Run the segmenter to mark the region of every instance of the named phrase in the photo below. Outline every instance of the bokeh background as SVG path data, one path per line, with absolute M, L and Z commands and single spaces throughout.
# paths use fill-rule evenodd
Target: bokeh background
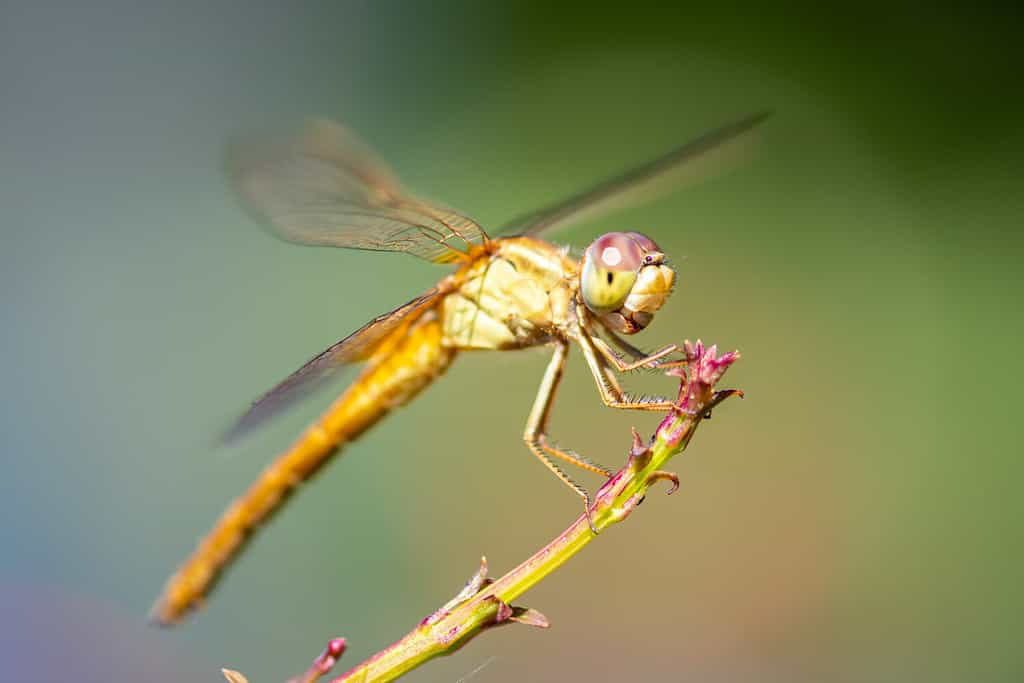
M 605 229 L 643 229 L 675 258 L 682 286 L 642 339 L 649 346 L 698 337 L 744 353 L 729 379 L 748 396 L 719 410 L 676 464 L 684 486 L 673 498 L 656 497 L 521 600 L 550 617 L 552 629 L 503 628 L 410 675 L 408 680 L 1020 681 L 1021 535 L 1019 408 L 1024 137 L 1019 14 L 998 4 L 962 3 L 955 8 L 893 3 L 762 11 L 750 3 L 665 8 L 636 1 L 609 11 L 587 3 L 135 3 L 5 2 L 0 23 L 0 636 L 5 681 L 217 681 L 223 665 L 270 683 L 300 672 L 331 635 L 350 638 L 349 666 L 389 643 L 454 594 L 484 553 L 499 574 L 530 554 L 578 515 L 578 501 L 528 454 L 518 439 L 547 357 L 543 351 L 463 356 L 434 388 L 354 445 L 263 531 L 202 611 L 174 631 L 149 628 L 144 616 L 165 579 L 225 506 L 328 400 L 325 395 L 231 450 L 215 447 L 215 438 L 247 402 L 321 348 L 430 285 L 444 271 L 406 257 L 297 247 L 272 240 L 242 216 L 224 183 L 220 150 L 235 132 L 322 115 L 346 121 L 379 149 L 415 189 L 461 208 L 487 226 L 551 201 L 742 114 L 770 106 L 776 112 L 752 161 L 731 173 L 661 202 L 556 235 L 580 248 Z M 583 364 L 574 358 L 552 421 L 556 438 L 601 461 L 620 462 L 632 425 L 650 433 L 657 419 L 602 409 Z

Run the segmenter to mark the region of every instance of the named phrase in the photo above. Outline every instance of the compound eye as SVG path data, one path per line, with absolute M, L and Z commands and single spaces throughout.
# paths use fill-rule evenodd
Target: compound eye
M 602 235 L 587 250 L 588 260 L 592 260 L 596 265 L 610 270 L 623 271 L 636 271 L 642 264 L 644 249 L 630 233 L 615 232 Z
M 599 238 L 587 249 L 580 278 L 580 289 L 585 305 L 593 312 L 601 314 L 617 310 L 625 303 L 636 281 L 638 271 L 643 262 L 643 250 L 632 237 L 625 233 L 609 233 Z
M 630 233 L 625 233 L 637 243 L 644 252 L 656 252 L 660 254 L 661 250 L 655 242 L 647 236 L 637 232 L 628 232 Z

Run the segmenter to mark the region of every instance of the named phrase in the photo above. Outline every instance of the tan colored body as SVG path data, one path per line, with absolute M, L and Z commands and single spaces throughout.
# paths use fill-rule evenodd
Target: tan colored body
M 273 461 L 243 495 L 234 501 L 169 582 L 154 609 L 154 617 L 163 623 L 173 622 L 202 598 L 257 525 L 279 508 L 292 490 L 316 471 L 345 444 L 355 439 L 393 409 L 409 401 L 446 369 L 458 350 L 523 348 L 570 336 L 576 322 L 575 299 L 577 264 L 564 250 L 537 239 L 523 237 L 494 240 L 485 251 L 440 283 L 442 294 L 436 305 L 408 319 L 377 346 L 359 377 L 345 391 L 286 451 Z
M 503 350 L 550 344 L 554 349 L 522 435 L 529 450 L 581 497 L 589 520 L 590 494 L 563 471 L 556 460 L 608 477 L 611 471 L 549 441 L 546 426 L 571 342 L 579 348 L 606 407 L 660 412 L 675 407 L 669 399 L 629 397 L 621 388 L 615 374 L 672 366 L 669 356 L 682 350 L 673 344 L 647 355 L 618 335 L 633 335 L 647 326 L 673 288 L 675 276 L 655 242 L 637 232 L 607 233 L 590 244 L 581 262 L 533 235 L 649 201 L 691 177 L 700 164 L 712 163 L 769 115 L 763 111 L 713 130 L 649 162 L 501 227 L 497 235 L 514 231 L 525 236 L 493 239 L 474 220 L 449 208 L 430 203 L 409 193 L 382 160 L 343 125 L 314 119 L 295 136 L 254 140 L 229 147 L 228 172 L 248 212 L 284 240 L 299 244 L 406 253 L 436 263 L 461 263 L 460 268 L 424 295 L 374 320 L 313 358 L 258 399 L 238 421 L 231 433 L 242 432 L 291 400 L 300 389 L 350 363 L 365 362 L 361 376 L 228 509 L 170 581 L 153 609 L 155 620 L 171 624 L 199 602 L 254 528 L 276 510 L 297 485 L 314 474 L 342 445 L 354 439 L 389 412 L 407 402 L 445 370 L 459 350 Z
M 557 337 L 565 337 L 576 318 L 574 302 L 578 265 L 564 250 L 537 239 L 520 237 L 495 240 L 492 244 L 492 253 L 484 258 L 478 258 L 452 276 L 453 292 L 445 296 L 440 308 L 445 345 L 462 350 L 479 349 L 503 350 L 536 346 Z

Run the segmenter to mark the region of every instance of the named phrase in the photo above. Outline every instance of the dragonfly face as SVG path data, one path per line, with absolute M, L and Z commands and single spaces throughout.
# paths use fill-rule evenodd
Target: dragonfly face
M 615 232 L 602 235 L 590 245 L 584 254 L 580 271 L 579 292 L 584 305 L 614 331 L 625 334 L 633 334 L 645 328 L 671 292 L 675 279 L 674 271 L 665 262 L 664 254 L 650 238 L 635 232 Z

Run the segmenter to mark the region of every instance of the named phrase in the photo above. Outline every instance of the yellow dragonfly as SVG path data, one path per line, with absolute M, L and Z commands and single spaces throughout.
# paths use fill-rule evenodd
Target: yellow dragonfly
M 575 260 L 568 250 L 538 238 L 539 234 L 611 211 L 647 202 L 700 176 L 749 141 L 749 132 L 768 117 L 767 112 L 751 115 L 707 133 L 665 155 L 563 201 L 510 222 L 491 237 L 471 218 L 407 192 L 387 165 L 346 128 L 328 121 L 313 121 L 295 137 L 238 144 L 229 151 L 229 168 L 233 183 L 250 213 L 282 239 L 302 244 L 407 253 L 436 263 L 456 265 L 455 270 L 425 293 L 370 322 L 316 356 L 254 402 L 234 426 L 228 438 L 249 430 L 349 364 L 364 363 L 361 375 L 228 508 L 167 583 L 151 614 L 158 623 L 172 624 L 199 603 L 257 526 L 282 506 L 288 495 L 331 457 L 392 410 L 406 403 L 446 370 L 459 351 L 519 349 L 544 345 L 554 348 L 522 436 L 529 450 L 582 499 L 589 518 L 590 495 L 563 470 L 560 461 L 606 477 L 613 472 L 573 451 L 552 445 L 545 428 L 571 343 L 581 350 L 605 406 L 658 412 L 673 407 L 669 399 L 632 397 L 623 391 L 616 375 L 643 368 L 669 367 L 675 344 L 646 355 L 622 337 L 644 330 L 672 290 L 676 276 L 656 242 L 637 232 L 613 232 L 600 236 Z

